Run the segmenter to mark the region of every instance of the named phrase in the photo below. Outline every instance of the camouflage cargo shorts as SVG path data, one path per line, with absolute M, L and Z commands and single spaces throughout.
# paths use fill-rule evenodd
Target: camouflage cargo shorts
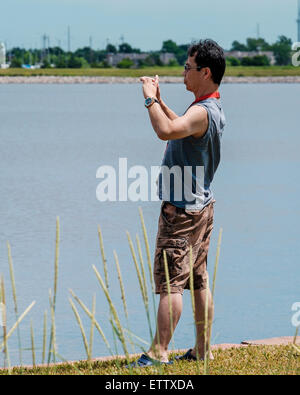
M 157 294 L 168 292 L 165 271 L 163 252 L 165 249 L 170 280 L 170 287 L 171 293 L 178 293 L 183 294 L 184 289 L 190 289 L 190 246 L 192 246 L 193 272 L 193 282 L 195 290 L 199 290 L 206 289 L 208 277 L 207 270 L 207 256 L 209 247 L 210 237 L 213 229 L 214 201 L 199 211 L 188 211 L 184 209 L 176 207 L 167 202 L 162 202 L 158 226 L 158 231 L 156 241 L 156 248 L 154 262 L 154 276 L 156 291 Z

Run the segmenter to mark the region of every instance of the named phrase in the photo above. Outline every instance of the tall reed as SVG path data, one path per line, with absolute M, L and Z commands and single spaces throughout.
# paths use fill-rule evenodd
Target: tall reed
M 142 276 L 145 300 L 147 307 L 149 306 L 148 293 L 146 276 L 145 271 L 144 262 L 142 254 L 141 246 L 139 238 L 137 234 L 136 235 L 136 240 L 139 258 Z M 148 308 L 147 309 L 148 311 Z
M 14 307 L 16 319 L 17 321 L 19 317 L 18 308 L 17 297 L 15 280 L 13 264 L 12 258 L 11 249 L 9 242 L 7 242 L 8 258 L 10 275 L 12 288 L 14 304 Z M 19 325 L 17 329 L 18 340 L 19 360 L 21 367 L 22 365 L 22 350 L 21 337 Z
M 100 249 L 100 251 L 102 259 L 103 269 L 104 271 L 105 285 L 108 291 L 109 289 L 109 281 L 108 274 L 107 261 L 104 248 L 103 238 L 101 228 L 99 224 L 98 227 L 98 234 Z M 115 350 L 116 350 L 116 354 L 118 354 L 118 347 L 117 342 L 116 333 L 113 329 L 113 338 Z M 112 321 L 113 323 L 113 315 L 111 309 L 109 305 L 110 310 L 109 317 L 109 321 L 113 327 Z
M 189 280 L 190 290 L 191 300 L 193 317 L 195 325 L 197 324 L 196 319 L 195 307 L 194 290 L 194 282 L 193 263 L 193 259 L 192 246 L 190 246 L 189 250 L 189 254 L 190 272 L 190 276 Z
M 194 282 L 193 262 L 193 254 L 192 247 L 190 244 L 189 250 L 189 254 L 190 274 L 189 282 L 191 301 L 193 318 L 194 322 L 195 332 L 195 336 L 197 340 L 197 327 L 200 323 L 197 322 L 195 304 Z M 197 374 L 200 374 L 200 370 L 199 361 L 200 360 L 199 356 L 199 352 L 198 348 L 196 348 L 197 366 Z
M 89 351 L 90 359 L 92 359 L 92 355 L 94 336 L 95 319 L 96 309 L 96 295 L 93 296 L 92 309 L 91 325 L 90 332 L 89 347 Z
M 32 359 L 33 367 L 37 366 L 36 365 L 36 359 L 35 348 L 34 333 L 33 324 L 31 319 L 31 327 L 30 325 L 31 332 L 30 330 L 31 334 L 31 345 L 32 355 Z
M 0 293 L 1 293 L 2 313 L 3 334 L 4 355 L 4 367 L 6 367 L 6 363 L 9 370 L 10 372 L 10 362 L 8 348 L 8 344 L 7 340 L 8 338 L 7 331 L 7 327 L 6 306 L 6 298 L 5 293 L 4 278 L 5 277 L 1 276 L 0 284 L 1 288 Z M 0 347 L 0 351 L 1 349 L 3 347 Z
M 93 317 L 93 313 L 89 311 L 89 310 L 86 306 L 81 300 L 80 298 L 76 296 L 74 292 L 70 289 L 69 291 L 73 297 L 82 308 L 91 320 L 93 320 L 96 328 L 99 333 L 104 341 L 105 344 L 111 355 L 113 355 L 113 352 L 101 327 L 97 321 L 94 315 L 94 319 Z
M 52 295 L 51 288 L 49 291 L 49 299 L 51 318 L 51 328 L 50 337 L 49 348 L 48 361 L 48 365 L 49 365 L 51 358 L 51 353 L 53 356 L 53 361 L 55 364 L 56 360 L 57 349 L 56 346 L 56 329 L 55 316 L 55 312 Z
M 53 299 L 50 298 L 50 302 L 51 318 L 52 325 L 54 325 L 55 321 L 56 298 L 57 294 L 58 277 L 59 261 L 59 254 L 60 232 L 60 224 L 59 217 L 57 217 L 56 220 L 56 232 L 55 249 L 54 270 L 54 278 L 53 295 Z M 54 328 L 51 328 L 48 355 L 48 364 L 50 363 L 51 357 L 51 351 L 53 344 L 53 335 L 55 331 Z M 57 351 L 54 347 L 54 351 L 53 356 L 55 362 L 55 354 Z
M 44 364 L 46 355 L 46 348 L 47 330 L 47 311 L 45 311 L 44 314 L 43 334 L 43 339 L 42 356 L 42 364 Z
M 209 365 L 211 350 L 211 341 L 212 321 L 208 322 L 208 299 L 209 293 L 207 288 L 206 296 L 205 311 L 205 327 L 208 331 L 207 340 L 207 349 L 205 350 L 204 369 L 204 373 L 205 375 L 209 374 Z M 218 271 L 220 253 L 222 238 L 223 229 L 221 228 L 220 227 L 218 238 L 217 249 L 215 261 L 213 280 L 211 298 L 211 303 L 214 304 L 214 297 L 216 281 L 217 269 Z M 209 279 L 207 279 L 208 285 L 209 283 Z M 205 342 L 205 348 L 206 346 L 206 340 Z
M 115 307 L 113 303 L 109 293 L 100 274 L 95 266 L 93 264 L 93 269 L 100 284 L 102 289 L 103 290 L 108 302 L 116 325 L 117 333 L 118 337 L 121 342 L 127 360 L 129 360 L 129 355 L 127 347 L 123 329 Z
M 32 309 L 36 302 L 34 300 L 25 310 L 19 317 L 18 319 L 6 335 L 3 342 L 1 343 L 0 344 L 0 352 L 2 351 L 5 345 L 5 343 L 11 336 L 22 321 L 29 312 Z
M 88 361 L 90 360 L 90 351 L 89 346 L 85 332 L 83 326 L 80 316 L 76 307 L 71 298 L 69 298 L 69 300 L 70 304 L 75 316 L 77 322 L 80 328 L 81 334 L 83 339 L 84 345 L 85 350 L 87 355 Z
M 128 320 L 128 312 L 126 300 L 124 285 L 123 283 L 121 271 L 118 258 L 116 251 L 113 252 L 114 256 L 117 270 L 117 272 L 120 288 L 121 294 L 121 298 L 123 305 L 125 315 L 127 322 Z
M 129 324 L 129 318 L 126 300 L 125 291 L 120 267 L 118 257 L 116 251 L 114 251 L 114 256 L 117 269 L 117 271 L 119 282 L 121 294 L 121 297 L 123 305 L 124 313 L 126 318 L 127 328 L 129 332 L 129 340 L 131 344 L 134 353 L 134 344 L 133 342 Z
M 210 356 L 209 353 L 210 351 L 208 346 L 210 334 L 210 324 L 208 316 L 209 295 L 209 277 L 207 273 L 206 297 L 205 298 L 205 314 L 204 335 L 204 375 L 208 375 L 209 361 Z
M 100 249 L 102 260 L 104 270 L 105 282 L 106 288 L 109 289 L 108 273 L 107 266 L 107 260 L 105 255 L 103 239 L 101 229 L 101 228 L 98 224 L 98 234 L 100 246 Z
M 220 251 L 221 246 L 223 229 L 221 228 L 220 227 L 218 238 L 217 248 L 215 260 L 214 273 L 213 277 L 212 294 L 212 300 L 214 299 L 215 287 L 216 281 L 216 277 L 219 263 Z
M 151 341 L 152 341 L 153 337 L 152 327 L 150 317 L 148 299 L 147 292 L 147 288 L 145 288 L 145 281 L 143 280 L 136 256 L 136 255 L 131 237 L 128 231 L 126 232 L 132 256 L 136 271 L 140 288 L 145 310 L 148 323 L 148 327 Z
M 147 232 L 143 216 L 143 213 L 141 208 L 139 208 L 139 212 L 142 228 L 144 240 L 146 251 L 148 268 L 149 270 L 150 282 L 152 290 L 152 298 L 154 311 L 155 317 L 155 322 L 156 320 L 156 312 L 155 293 L 155 286 L 154 282 L 152 266 L 151 259 L 149 243 L 148 239 Z

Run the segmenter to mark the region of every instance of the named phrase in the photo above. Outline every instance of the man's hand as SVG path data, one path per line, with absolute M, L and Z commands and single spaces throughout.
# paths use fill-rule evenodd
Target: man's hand
M 153 82 L 157 89 L 156 93 L 156 97 L 159 102 L 160 102 L 161 98 L 160 94 L 159 79 L 158 74 L 157 76 L 156 74 L 155 79 L 153 79 Z
M 160 96 L 158 84 L 158 76 L 155 77 L 155 79 L 148 77 L 145 76 L 140 78 L 140 81 L 143 82 L 143 94 L 145 98 L 150 97 L 156 97 L 159 101 L 160 99 L 160 97 L 158 99 L 157 94 L 158 92 Z

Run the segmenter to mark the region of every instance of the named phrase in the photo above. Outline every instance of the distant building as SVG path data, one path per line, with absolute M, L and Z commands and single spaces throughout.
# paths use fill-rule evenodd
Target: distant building
M 149 55 L 150 57 L 150 53 L 119 53 L 115 54 L 113 53 L 109 53 L 106 59 L 109 65 L 113 67 L 115 67 L 124 59 L 129 59 L 133 61 L 135 67 L 139 67 L 139 61 L 145 60 Z M 174 60 L 176 59 L 173 53 L 162 53 L 161 52 L 160 57 L 161 62 L 165 65 L 169 64 L 170 60 Z
M 160 54 L 160 58 L 161 62 L 165 65 L 168 65 L 169 64 L 171 60 L 176 60 L 176 58 L 174 54 L 172 53 L 167 53 L 169 52 L 164 53 L 164 52 Z
M 107 58 L 106 58 L 109 65 L 113 67 L 115 67 L 124 59 L 131 59 L 136 67 L 139 65 L 139 61 L 141 60 L 145 60 L 148 56 L 148 54 L 146 53 L 118 53 L 116 54 L 112 53 L 108 53 Z
M 3 68 L 5 67 L 6 63 L 6 53 L 5 44 L 0 42 L 0 67 Z
M 238 59 L 241 60 L 246 57 L 248 57 L 252 58 L 255 56 L 263 56 L 265 55 L 269 60 L 271 65 L 274 65 L 276 62 L 276 60 L 273 52 L 271 51 L 225 51 L 225 57 L 233 57 Z

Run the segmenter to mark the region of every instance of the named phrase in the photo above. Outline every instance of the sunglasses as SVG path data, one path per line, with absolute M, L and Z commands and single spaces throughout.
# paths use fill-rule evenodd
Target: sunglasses
M 187 64 L 184 65 L 184 70 L 188 72 L 188 71 L 192 70 L 196 70 L 199 71 L 203 68 L 202 66 L 198 66 L 194 68 Z

